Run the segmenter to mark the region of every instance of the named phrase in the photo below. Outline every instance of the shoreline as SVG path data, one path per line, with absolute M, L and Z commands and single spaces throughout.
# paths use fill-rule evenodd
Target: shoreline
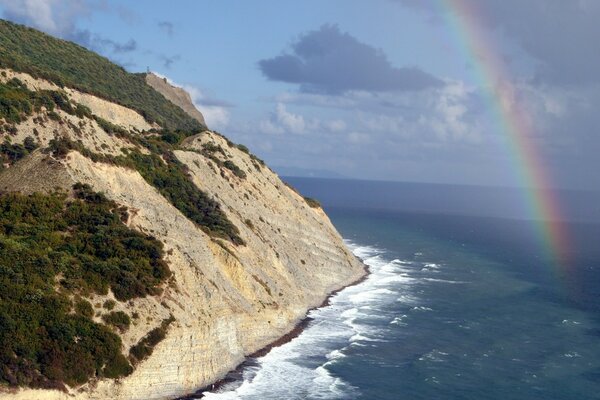
M 320 305 L 307 310 L 304 317 L 287 333 L 253 353 L 245 357 L 244 361 L 230 371 L 222 378 L 211 384 L 197 390 L 193 393 L 183 396 L 175 398 L 174 400 L 194 400 L 201 399 L 205 397 L 203 393 L 217 391 L 225 385 L 241 378 L 244 370 L 248 367 L 253 365 L 251 360 L 257 358 L 262 357 L 269 353 L 273 348 L 282 346 L 300 335 L 308 326 L 313 319 L 308 315 L 311 311 L 329 306 L 331 298 L 346 288 L 357 285 L 365 281 L 371 273 L 369 266 L 360 258 L 356 257 L 362 263 L 364 273 L 360 278 L 344 286 L 329 293 Z

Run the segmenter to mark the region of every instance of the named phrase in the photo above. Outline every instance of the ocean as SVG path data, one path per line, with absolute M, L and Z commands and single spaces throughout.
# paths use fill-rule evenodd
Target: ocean
M 564 224 L 572 241 L 568 268 L 557 268 L 546 253 L 523 204 L 522 192 L 518 189 L 297 178 L 286 178 L 289 182 L 306 195 L 320 200 L 331 219 L 354 253 L 369 266 L 371 273 L 364 282 L 345 289 L 332 297 L 329 306 L 311 311 L 308 326 L 298 337 L 259 358 L 248 360 L 247 365 L 216 393 L 204 393 L 205 399 L 367 399 L 371 400 L 426 399 L 600 399 L 600 193 L 564 190 L 558 193 L 564 206 Z

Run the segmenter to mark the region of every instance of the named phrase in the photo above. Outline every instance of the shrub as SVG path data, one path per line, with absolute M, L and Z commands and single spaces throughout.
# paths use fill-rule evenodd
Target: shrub
M 223 162 L 223 166 L 231 171 L 232 171 L 233 174 L 239 178 L 244 179 L 246 178 L 246 173 L 230 160 L 227 160 Z
M 103 315 L 102 318 L 105 323 L 112 326 L 116 327 L 120 332 L 124 332 L 129 329 L 131 322 L 130 317 L 126 313 L 121 311 L 113 312 Z
M 118 157 L 103 155 L 92 152 L 81 145 L 66 138 L 52 139 L 47 149 L 57 158 L 63 158 L 72 150 L 76 150 L 93 161 L 110 163 L 137 170 L 147 182 L 156 188 L 168 201 L 188 218 L 210 235 L 228 240 L 237 245 L 245 245 L 239 234 L 239 230 L 227 217 L 220 207 L 219 203 L 211 198 L 194 184 L 188 174 L 185 165 L 178 161 L 168 144 L 160 140 L 152 140 L 148 139 L 138 142 L 150 150 L 152 154 L 143 154 L 136 150 L 129 151 L 126 157 L 122 156 Z M 136 138 L 128 137 L 135 142 Z
M 315 199 L 308 197 L 304 197 L 304 199 L 308 205 L 312 208 L 322 208 L 322 207 L 319 201 Z
M 142 361 L 151 355 L 155 346 L 163 340 L 166 336 L 167 330 L 169 326 L 175 319 L 171 316 L 170 318 L 163 320 L 160 326 L 152 330 L 134 346 L 130 350 L 130 361 L 134 365 Z
M 160 193 L 188 218 L 196 223 L 208 233 L 215 236 L 227 239 L 238 245 L 243 245 L 244 241 L 240 238 L 238 229 L 226 216 L 218 203 L 198 188 L 190 179 L 183 164 L 181 164 L 171 152 L 163 153 L 166 163 L 156 154 L 145 155 L 133 150 L 130 154 L 129 158 L 146 181 L 158 189 Z
M 68 200 L 65 194 L 41 194 L 25 195 L 14 193 L 0 195 L 0 318 L 0 384 L 49 388 L 64 388 L 63 384 L 74 386 L 86 382 L 94 376 L 114 378 L 128 374 L 133 370 L 121 353 L 122 341 L 111 329 L 92 320 L 93 308 L 84 297 L 93 292 L 105 295 L 111 288 L 119 300 L 124 300 L 158 293 L 170 273 L 163 259 L 162 244 L 155 239 L 129 229 L 121 221 L 117 205 L 101 194 L 94 193 L 89 186 L 79 184 L 74 187 L 75 199 Z M 109 313 L 109 321 L 119 329 L 126 329 L 128 318 L 125 313 Z
M 111 310 L 115 307 L 116 303 L 114 300 L 110 299 L 104 302 L 103 307 L 104 308 L 110 311 Z
M 76 301 L 75 305 L 75 309 L 76 313 L 88 318 L 92 318 L 94 314 L 94 310 L 93 307 L 89 301 L 80 298 Z
M 238 149 L 247 154 L 250 154 L 250 152 L 247 146 L 246 146 L 242 144 L 238 144 L 237 147 Z

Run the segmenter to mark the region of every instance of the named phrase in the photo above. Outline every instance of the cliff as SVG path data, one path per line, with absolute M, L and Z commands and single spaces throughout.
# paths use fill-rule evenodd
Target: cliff
M 0 71 L 0 84 L 33 99 L 51 97 L 55 103 L 25 108 L 9 124 L 6 113 L 0 139 L 7 149 L 30 149 L 17 156 L 6 153 L 8 162 L 0 172 L 0 192 L 72 193 L 73 184 L 84 183 L 127 212 L 123 223 L 129 228 L 161 243 L 171 275 L 158 290 L 123 301 L 111 290 L 104 294 L 98 291 L 76 292 L 93 306 L 92 320 L 100 326 L 106 313 L 102 305 L 111 300 L 115 309 L 132 317 L 131 327 L 123 332 L 112 328 L 121 340 L 121 353 L 132 363 L 133 371 L 114 379 L 98 375 L 81 384 L 66 384 L 62 390 L 30 388 L 4 382 L 0 383 L 0 399 L 168 399 L 187 394 L 220 378 L 249 355 L 290 331 L 305 315 L 308 309 L 320 305 L 329 293 L 355 281 L 364 274 L 363 267 L 349 251 L 321 208 L 313 208 L 298 194 L 287 186 L 261 161 L 240 146 L 211 131 L 193 132 L 179 138 L 164 130 L 160 124 L 130 107 L 69 86 L 60 86 L 42 77 L 6 68 Z M 165 332 L 149 355 L 136 361 L 134 348 L 159 329 Z M 185 109 L 190 97 L 178 91 L 174 98 L 159 88 L 160 92 L 203 124 L 202 116 Z M 209 215 L 198 215 L 199 205 L 182 201 L 177 193 L 191 193 L 209 205 L 199 210 Z M 178 192 L 166 182 L 179 182 Z
M 160 93 L 167 99 L 182 109 L 190 116 L 203 125 L 206 126 L 204 118 L 202 114 L 195 106 L 188 92 L 179 87 L 174 86 L 169 83 L 166 78 L 162 78 L 152 73 L 148 73 L 146 76 L 146 83 Z

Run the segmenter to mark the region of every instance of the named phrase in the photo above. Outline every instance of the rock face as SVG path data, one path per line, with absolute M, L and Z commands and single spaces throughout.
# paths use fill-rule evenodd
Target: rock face
M 189 115 L 206 127 L 206 124 L 202 113 L 195 107 L 189 94 L 181 88 L 169 84 L 167 80 L 149 72 L 146 76 L 146 83 L 163 95 L 167 99 L 185 111 Z
M 283 183 L 271 170 L 245 151 L 217 134 L 208 131 L 185 140 L 174 155 L 187 167 L 194 184 L 217 200 L 228 217 L 237 227 L 246 245 L 236 246 L 227 241 L 210 237 L 180 212 L 136 171 L 107 163 L 96 162 L 73 150 L 62 160 L 38 150 L 0 173 L 0 191 L 51 191 L 57 188 L 69 189 L 75 182 L 87 183 L 130 211 L 129 226 L 163 241 L 173 279 L 160 296 L 141 298 L 117 305 L 117 309 L 141 315 L 138 322 L 122 336 L 125 353 L 147 333 L 171 315 L 176 319 L 168 329 L 166 338 L 157 345 L 149 358 L 137 365 L 133 374 L 123 379 L 95 381 L 66 393 L 57 391 L 23 389 L 12 391 L 0 388 L 0 399 L 168 399 L 190 393 L 218 379 L 242 361 L 244 357 L 260 349 L 291 330 L 305 315 L 307 310 L 322 303 L 329 293 L 355 281 L 364 275 L 363 266 L 349 251 L 323 211 L 309 207 L 302 197 Z M 116 135 L 110 135 L 91 119 L 72 124 L 50 121 L 41 126 L 33 121 L 35 115 L 17 126 L 18 133 L 12 137 L 12 143 L 20 143 L 36 129 L 36 136 L 43 147 L 54 137 L 68 137 L 101 154 L 113 154 L 132 145 Z M 139 114 L 123 107 L 69 89 L 68 94 L 74 101 L 83 102 L 95 113 L 117 125 L 139 132 L 148 128 Z M 19 74 L 30 89 L 43 88 L 51 84 Z M 221 165 L 225 161 L 233 162 L 246 174 L 242 178 Z M 200 152 L 207 147 L 223 149 L 211 159 Z M 94 296 L 91 303 L 101 302 L 108 297 Z M 4 81 L 13 75 L 11 71 L 6 71 Z M 63 120 L 76 117 L 61 113 Z

